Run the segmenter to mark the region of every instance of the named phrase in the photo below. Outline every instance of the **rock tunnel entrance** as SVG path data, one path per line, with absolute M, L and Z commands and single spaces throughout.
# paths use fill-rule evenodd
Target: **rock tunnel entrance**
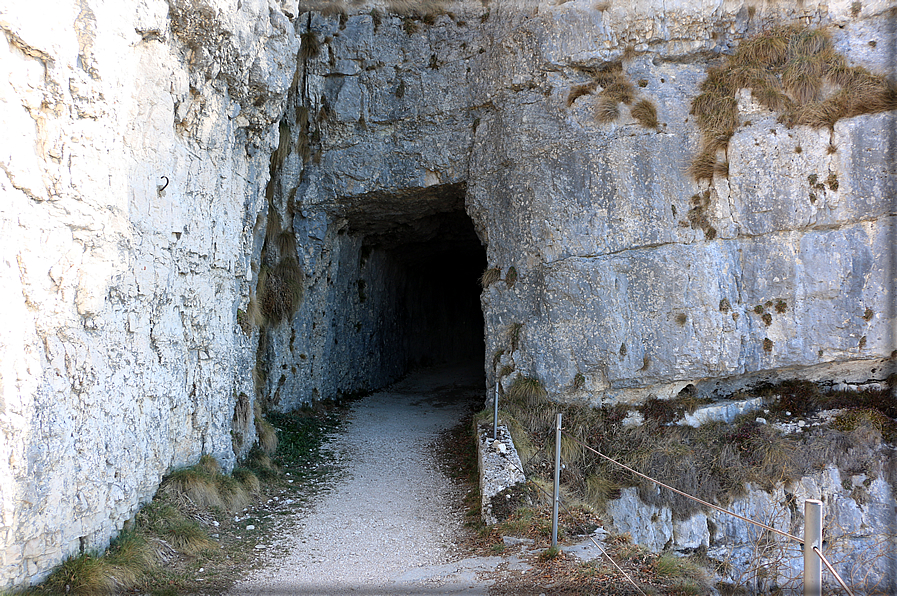
M 402 353 L 405 369 L 436 364 L 470 362 L 482 367 L 484 352 L 484 327 L 479 298 L 480 290 L 478 279 L 487 264 L 485 251 L 464 208 L 464 184 L 436 186 L 403 195 L 365 197 L 351 208 L 347 232 L 362 237 L 361 258 L 365 260 L 376 254 L 381 261 L 384 274 L 373 282 L 382 286 L 368 288 L 362 279 L 360 292 L 390 289 L 387 294 L 392 296 L 392 304 L 385 304 L 379 318 L 385 326 L 384 333 L 391 331 L 399 336 L 384 339 Z
M 402 192 L 343 197 L 328 206 L 329 231 L 299 234 L 310 220 L 297 215 L 292 224 L 300 251 L 317 250 L 316 262 L 309 261 L 308 282 L 301 304 L 288 325 L 273 325 L 261 330 L 255 371 L 266 407 L 286 411 L 323 399 L 364 393 L 384 388 L 417 367 L 445 364 L 470 364 L 469 368 L 484 374 L 484 318 L 481 310 L 479 278 L 486 266 L 486 252 L 464 208 L 465 184 L 434 185 Z

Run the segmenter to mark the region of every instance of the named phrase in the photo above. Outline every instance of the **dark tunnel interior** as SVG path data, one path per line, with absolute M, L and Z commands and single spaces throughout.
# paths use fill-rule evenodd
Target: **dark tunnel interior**
M 422 366 L 451 362 L 474 361 L 481 364 L 484 356 L 484 330 L 480 299 L 479 278 L 486 265 L 486 255 L 468 217 L 463 211 L 438 215 L 438 233 L 430 239 L 398 245 L 389 250 L 391 257 L 403 267 L 406 276 L 405 305 L 407 311 L 410 366 Z
M 415 367 L 451 363 L 471 362 L 482 368 L 484 353 L 484 324 L 481 308 L 479 279 L 486 266 L 486 252 L 464 207 L 464 185 L 447 185 L 405 197 L 381 197 L 375 202 L 382 211 L 373 213 L 367 208 L 363 217 L 350 218 L 348 232 L 363 235 L 362 253 L 379 253 L 387 264 L 390 278 L 382 282 L 395 288 L 395 303 L 388 306 L 388 316 L 397 319 L 388 325 L 399 337 L 389 338 L 388 342 L 401 352 L 404 372 Z

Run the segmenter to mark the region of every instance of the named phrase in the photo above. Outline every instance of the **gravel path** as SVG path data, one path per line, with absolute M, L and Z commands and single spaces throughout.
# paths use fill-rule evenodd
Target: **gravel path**
M 310 508 L 297 516 L 290 535 L 273 540 L 273 549 L 287 554 L 237 585 L 231 594 L 247 595 L 300 594 L 486 594 L 486 585 L 477 579 L 478 572 L 496 568 L 498 557 L 461 560 L 462 554 L 453 542 L 463 520 L 460 490 L 441 473 L 432 447 L 440 432 L 457 424 L 471 403 L 481 403 L 484 394 L 482 372 L 476 368 L 440 367 L 419 371 L 386 390 L 373 394 L 354 405 L 346 428 L 327 445 L 335 458 L 344 462 L 345 472 L 327 493 L 321 494 Z

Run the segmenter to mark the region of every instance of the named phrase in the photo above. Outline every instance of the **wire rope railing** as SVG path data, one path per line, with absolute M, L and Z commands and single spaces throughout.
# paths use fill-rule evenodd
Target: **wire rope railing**
M 552 499 L 552 547 L 557 547 L 558 507 L 562 506 L 567 513 L 572 513 L 560 500 L 559 487 L 561 444 L 561 435 L 565 435 L 578 445 L 611 463 L 639 477 L 700 504 L 705 507 L 736 518 L 767 531 L 784 537 L 801 545 L 804 555 L 804 596 L 821 596 L 821 562 L 849 596 L 855 595 L 821 551 L 822 535 L 822 502 L 808 498 L 805 503 L 805 537 L 801 538 L 774 527 L 749 518 L 689 494 L 640 472 L 598 451 L 562 429 L 562 413 L 557 413 L 555 448 L 554 495 L 549 495 Z M 642 594 L 645 594 L 632 579 L 590 535 L 590 540 L 625 578 Z M 498 414 L 498 387 L 496 383 L 493 422 L 493 440 L 497 440 Z M 546 442 L 527 462 L 531 462 L 545 447 Z M 518 466 L 512 462 L 513 467 L 517 468 L 525 476 L 524 465 Z M 547 495 L 547 491 L 537 484 L 537 487 Z
M 854 594 L 831 564 L 821 552 L 822 534 L 822 502 L 808 498 L 805 503 L 805 535 L 803 539 L 779 529 L 746 517 L 696 497 L 644 474 L 602 453 L 568 433 L 564 432 L 561 426 L 561 413 L 557 417 L 556 459 L 555 463 L 556 469 L 555 493 L 554 498 L 558 499 L 557 471 L 560 467 L 560 441 L 562 433 L 577 444 L 607 461 L 637 476 L 716 511 L 733 517 L 796 542 L 802 546 L 804 553 L 804 596 L 817 596 L 821 594 L 821 567 L 817 564 L 821 561 L 849 596 L 854 596 Z M 553 520 L 553 529 L 557 524 L 557 515 Z
M 623 570 L 604 548 L 592 536 L 588 536 L 589 540 L 597 547 L 602 554 L 625 579 L 643 596 L 648 596 L 624 569 Z M 544 450 L 547 443 L 545 443 L 534 455 L 529 458 L 527 464 L 516 465 L 512 460 L 508 460 L 511 466 L 515 468 L 523 474 L 526 475 L 524 468 L 531 462 Z M 557 546 L 557 526 L 555 522 L 553 529 L 552 549 Z M 568 514 L 572 515 L 570 509 L 557 496 L 556 501 Z M 548 498 L 555 499 L 555 497 L 547 492 L 542 486 L 535 484 L 536 488 L 545 494 Z M 553 516 L 556 523 L 556 515 Z

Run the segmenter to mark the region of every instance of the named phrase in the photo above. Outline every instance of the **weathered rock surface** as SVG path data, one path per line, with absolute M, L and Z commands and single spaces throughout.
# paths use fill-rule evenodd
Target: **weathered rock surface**
M 154 493 L 163 474 L 210 452 L 228 467 L 235 461 L 232 433 L 248 446 L 254 436 L 250 402 L 234 417 L 238 394 L 253 395 L 250 373 L 254 352 L 237 324 L 237 310 L 247 303 L 252 277 L 250 263 L 272 146 L 272 125 L 280 117 L 293 72 L 298 41 L 292 25 L 276 5 L 264 1 L 172 2 L 146 0 L 122 3 L 72 2 L 5 2 L 0 9 L 0 123 L 0 294 L 7 313 L 0 341 L 0 587 L 38 580 L 67 555 L 103 546 Z
M 865 593 L 891 593 L 897 585 L 894 525 L 895 500 L 892 487 L 883 479 L 857 475 L 844 478 L 838 468 L 827 468 L 823 472 L 802 478 L 789 486 L 779 484 L 770 492 L 748 485 L 745 496 L 728 505 L 728 510 L 799 538 L 803 536 L 804 514 L 803 502 L 807 499 L 823 500 L 824 515 L 825 554 L 848 584 Z M 634 542 L 655 551 L 669 548 L 684 552 L 693 552 L 699 549 L 728 566 L 723 578 L 755 592 L 763 592 L 776 585 L 784 589 L 799 589 L 802 584 L 803 560 L 801 545 L 731 516 L 712 510 L 696 514 L 684 520 L 676 520 L 668 507 L 645 504 L 639 499 L 637 488 L 624 488 L 620 498 L 607 504 L 610 527 L 616 532 L 629 534 Z M 826 571 L 825 582 L 835 587 L 834 580 Z
M 498 282 L 483 292 L 488 355 L 508 347 L 506 330 L 514 323 L 524 325 L 513 361 L 519 371 L 539 378 L 551 395 L 600 404 L 672 396 L 691 383 L 699 394 L 728 392 L 745 383 L 797 376 L 859 380 L 885 377 L 890 369 L 878 364 L 894 350 L 891 309 L 894 175 L 893 148 L 894 112 L 839 121 L 833 132 L 778 125 L 775 115 L 741 96 L 741 126 L 728 147 L 729 176 L 709 185 L 692 182 L 685 170 L 700 141 L 688 110 L 708 65 L 694 53 L 701 48 L 720 52 L 762 26 L 771 16 L 733 4 L 682 6 L 666 14 L 644 6 L 612 8 L 598 16 L 576 1 L 518 18 L 514 32 L 485 55 L 492 80 L 476 88 L 487 94 L 492 108 L 477 128 L 468 181 L 468 209 L 487 243 L 489 265 L 517 271 L 514 287 Z M 655 102 L 661 124 L 658 130 L 645 129 L 625 113 L 612 124 L 597 124 L 593 115 L 597 98 L 588 94 L 565 106 L 570 89 L 589 80 L 576 69 L 620 57 L 627 43 L 648 53 L 623 58 L 623 69 L 638 86 L 638 94 Z M 894 54 L 885 14 L 859 24 L 844 7 L 773 8 L 817 24 L 835 23 L 835 45 L 850 61 L 883 68 L 882 56 Z M 696 230 L 689 216 L 697 203 L 707 221 Z M 809 188 L 828 179 L 834 182 L 817 191 Z M 852 34 L 879 43 L 857 44 Z M 773 316 L 768 325 L 755 308 Z

